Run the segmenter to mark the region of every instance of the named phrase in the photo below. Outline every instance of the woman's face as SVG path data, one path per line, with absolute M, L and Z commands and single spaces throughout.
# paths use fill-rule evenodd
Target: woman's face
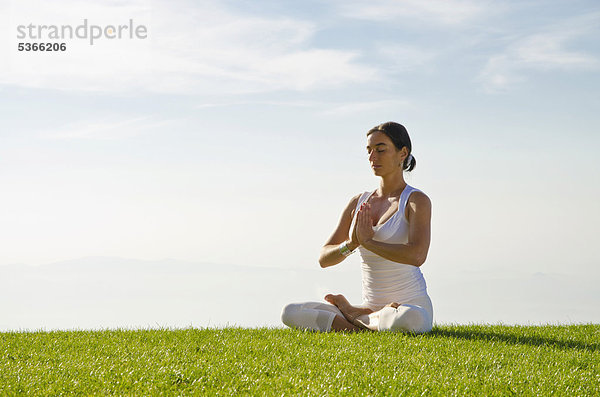
M 408 153 L 407 148 L 403 147 L 401 150 L 397 150 L 390 138 L 382 132 L 377 131 L 370 134 L 367 138 L 367 150 L 371 167 L 377 176 L 382 176 L 391 173 L 401 171 L 403 170 L 402 166 L 403 160 L 407 157 Z

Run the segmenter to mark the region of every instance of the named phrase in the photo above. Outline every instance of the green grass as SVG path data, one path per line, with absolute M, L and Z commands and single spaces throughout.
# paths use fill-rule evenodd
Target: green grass
M 286 329 L 240 329 L 122 330 L 0 333 L 0 395 L 32 394 L 36 395 L 89 394 L 147 395 L 152 394 L 193 395 L 425 395 L 595 395 L 600 395 L 600 325 L 546 326 L 515 327 L 511 326 L 470 325 L 466 326 L 437 326 L 431 334 L 417 336 L 391 333 L 325 334 Z

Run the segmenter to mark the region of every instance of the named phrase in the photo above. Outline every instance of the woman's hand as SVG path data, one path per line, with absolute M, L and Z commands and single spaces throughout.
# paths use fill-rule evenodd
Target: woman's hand
M 350 237 L 350 241 L 348 245 L 348 249 L 354 250 L 360 246 L 360 243 L 358 238 L 357 233 L 358 222 L 355 222 L 351 231 Z
M 361 205 L 357 217 L 357 221 L 355 227 L 355 231 L 359 244 L 363 245 L 365 242 L 370 241 L 373 237 L 375 232 L 374 231 L 372 223 L 371 207 L 369 203 L 367 201 Z

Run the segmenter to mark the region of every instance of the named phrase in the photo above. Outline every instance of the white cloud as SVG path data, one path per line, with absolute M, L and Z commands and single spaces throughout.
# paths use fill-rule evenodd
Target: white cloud
M 201 103 L 195 107 L 199 109 L 213 108 L 234 106 L 255 105 L 280 106 L 290 107 L 305 108 L 311 108 L 323 106 L 324 102 L 306 101 L 296 100 L 292 101 L 286 100 L 268 100 L 264 101 L 258 100 L 254 100 L 250 101 L 227 101 L 221 102 Z
M 579 51 L 569 48 L 573 40 L 582 37 L 591 36 L 597 28 L 600 14 L 574 18 L 544 31 L 521 37 L 511 42 L 502 53 L 491 56 L 486 64 L 479 77 L 488 91 L 497 91 L 504 90 L 516 84 L 526 80 L 525 73 L 531 71 L 563 70 L 568 71 L 593 70 L 600 68 L 600 61 L 598 57 L 588 52 Z
M 431 0 L 427 1 L 411 0 L 373 0 L 368 2 L 358 1 L 348 1 L 340 2 L 341 11 L 344 16 L 353 18 L 380 21 L 396 20 L 397 19 L 410 20 L 435 24 L 441 23 L 447 25 L 455 25 L 476 19 L 489 9 L 488 2 L 478 2 L 467 0 Z
M 249 105 L 260 105 L 314 109 L 318 113 L 324 115 L 329 115 L 340 116 L 352 114 L 358 112 L 369 112 L 379 110 L 390 110 L 405 109 L 413 105 L 409 100 L 401 99 L 386 99 L 382 100 L 377 100 L 357 102 L 307 101 L 309 100 L 301 101 L 237 101 L 217 103 L 205 103 L 195 106 L 199 109 Z
M 96 3 L 67 0 L 50 3 L 39 0 L 27 0 L 11 4 L 11 36 L 0 44 L 9 55 L 8 63 L 0 65 L 0 84 L 57 89 L 116 92 L 149 92 L 218 94 L 258 92 L 277 90 L 304 90 L 333 87 L 376 80 L 378 71 L 357 62 L 360 54 L 355 51 L 322 49 L 311 46 L 311 39 L 317 28 L 311 23 L 282 17 L 259 17 L 236 14 L 220 6 L 214 1 L 190 2 L 186 1 L 170 2 L 165 1 Z M 128 40 L 98 40 L 92 47 L 84 40 L 67 40 L 67 51 L 63 53 L 29 53 L 17 52 L 16 26 L 31 23 L 51 25 L 69 24 L 80 25 L 84 18 L 97 25 L 122 24 L 131 19 L 148 27 L 148 39 Z
M 322 114 L 339 116 L 342 115 L 346 115 L 355 114 L 359 112 L 371 112 L 385 110 L 389 110 L 398 111 L 398 109 L 405 109 L 411 106 L 410 102 L 406 100 L 381 100 L 379 101 L 357 102 L 330 104 L 328 105 L 329 107 L 322 111 Z
M 41 138 L 45 139 L 60 140 L 82 139 L 91 140 L 119 140 L 137 136 L 151 129 L 163 127 L 171 122 L 170 120 L 156 120 L 148 116 L 121 119 L 107 119 L 92 121 L 70 123 L 51 130 L 40 131 L 37 135 Z

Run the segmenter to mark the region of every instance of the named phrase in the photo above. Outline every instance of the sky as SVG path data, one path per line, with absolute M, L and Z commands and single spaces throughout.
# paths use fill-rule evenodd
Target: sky
M 164 326 L 280 326 L 279 313 L 286 302 L 320 300 L 326 292 L 340 292 L 360 304 L 360 260 L 356 255 L 332 269 L 319 269 L 318 255 L 349 199 L 380 184 L 370 170 L 366 153 L 366 130 L 385 121 L 399 121 L 409 130 L 417 165 L 404 179 L 427 194 L 432 202 L 432 242 L 423 268 L 438 324 L 486 322 L 519 324 L 600 322 L 600 256 L 595 229 L 600 222 L 600 161 L 597 155 L 600 125 L 600 5 L 594 1 L 477 1 L 473 0 L 391 1 L 141 1 L 0 1 L 0 308 L 0 330 Z M 84 24 L 102 27 L 131 24 L 146 28 L 146 37 L 97 38 L 18 38 L 18 26 L 80 26 Z M 18 51 L 19 42 L 67 43 L 65 52 Z

